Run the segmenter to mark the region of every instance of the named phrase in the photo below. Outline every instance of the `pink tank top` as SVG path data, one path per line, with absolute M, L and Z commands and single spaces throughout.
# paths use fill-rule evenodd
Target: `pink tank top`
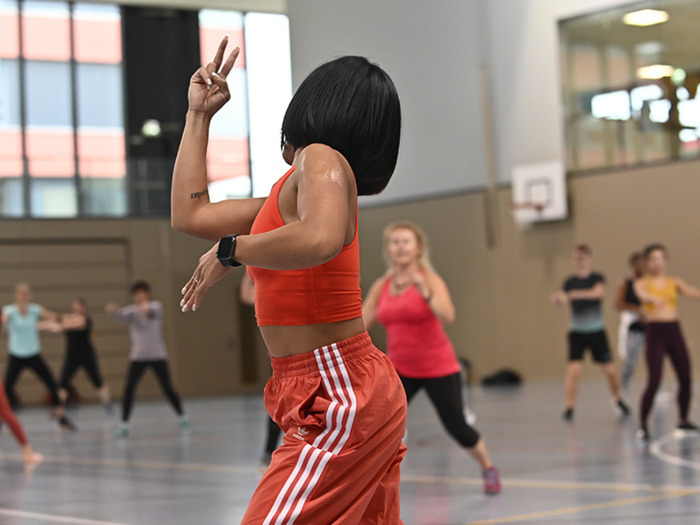
M 441 322 L 430 308 L 418 290 L 412 285 L 405 292 L 397 296 L 392 296 L 389 289 L 391 279 L 387 278 L 383 286 L 378 300 L 377 315 L 378 320 L 385 328 L 387 335 L 387 354 L 399 374 L 408 378 L 431 378 L 442 377 L 459 372 L 461 368 L 456 358 L 453 346 L 446 333 Z

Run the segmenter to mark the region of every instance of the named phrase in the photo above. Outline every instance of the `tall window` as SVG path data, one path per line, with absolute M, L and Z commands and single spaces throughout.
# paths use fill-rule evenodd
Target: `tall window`
M 118 5 L 29 0 L 0 0 L 0 217 L 126 216 L 130 215 L 124 116 L 129 100 L 123 100 L 122 21 Z M 288 20 L 281 15 L 204 10 L 199 14 L 202 63 L 210 61 L 222 36 L 229 35 L 232 47 L 240 45 L 242 53 L 229 79 L 232 99 L 212 122 L 208 164 L 212 200 L 267 194 L 272 180 L 280 176 L 284 167 L 278 146 L 283 113 L 291 95 Z
M 280 149 L 280 129 L 285 110 L 291 96 L 291 71 L 289 53 L 289 29 L 287 17 L 282 15 L 254 13 L 244 14 L 227 11 L 203 10 L 199 14 L 202 63 L 210 62 L 223 36 L 229 36 L 229 51 L 238 45 L 242 50 L 228 79 L 232 98 L 212 121 L 208 154 L 209 193 L 213 201 L 237 197 L 266 196 L 275 180 L 280 177 L 285 168 Z
M 72 217 L 79 215 L 122 215 L 126 212 L 124 196 L 125 162 L 121 91 L 121 33 L 119 12 L 116 6 L 78 3 L 0 0 L 0 162 L 0 213 L 5 216 Z

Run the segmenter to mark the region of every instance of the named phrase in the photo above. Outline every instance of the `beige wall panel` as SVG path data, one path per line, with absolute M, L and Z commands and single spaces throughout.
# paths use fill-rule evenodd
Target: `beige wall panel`
M 475 379 L 504 367 L 515 368 L 529 381 L 560 379 L 565 361 L 568 311 L 550 306 L 548 298 L 570 272 L 570 248 L 577 242 L 587 242 L 593 247 L 596 268 L 608 276 L 608 288 L 604 310 L 612 345 L 616 342 L 617 314 L 612 305 L 615 286 L 625 273 L 628 253 L 652 241 L 662 241 L 670 248 L 671 271 L 700 286 L 700 248 L 694 226 L 700 222 L 700 212 L 694 200 L 700 192 L 699 163 L 686 162 L 570 179 L 571 217 L 564 221 L 535 225 L 530 231 L 518 232 L 509 213 L 510 188 L 498 190 L 496 217 L 498 243 L 493 248 L 486 245 L 484 195 L 478 192 L 360 210 L 361 282 L 364 291 L 385 271 L 381 250 L 381 233 L 388 221 L 407 218 L 421 224 L 429 235 L 433 262 L 449 286 L 457 308 L 457 320 L 447 328 L 458 354 L 472 361 Z M 111 298 L 123 304 L 128 300 L 128 283 L 136 277 L 151 281 L 155 297 L 164 303 L 166 340 L 175 384 L 184 398 L 261 391 L 268 372 L 265 350 L 249 317 L 239 309 L 238 290 L 243 268 L 235 269 L 210 291 L 198 312 L 184 314 L 179 310 L 180 290 L 211 243 L 173 233 L 167 220 L 80 221 L 0 221 L 0 247 L 7 238 L 69 237 L 79 230 L 90 238 L 103 237 L 127 239 L 124 266 L 107 271 L 75 265 L 75 274 L 103 280 L 110 287 L 88 289 L 85 293 L 94 315 L 96 343 L 104 375 L 116 396 L 120 398 L 128 352 L 128 329 L 102 313 L 103 304 Z M 700 304 L 681 299 L 681 317 L 694 362 L 694 373 L 700 373 Z M 76 286 L 66 290 L 45 289 L 35 292 L 37 301 L 66 309 Z M 44 352 L 57 375 L 64 355 L 63 338 L 44 335 Z M 27 374 L 19 385 L 24 398 L 39 399 L 42 388 Z M 258 371 L 257 381 L 244 382 L 243 361 L 255 353 L 252 366 Z M 141 398 L 162 396 L 150 378 L 138 390 Z M 82 395 L 94 400 L 93 390 L 82 375 L 75 380 Z M 1 282 L 0 303 L 11 302 L 11 283 Z M 380 327 L 371 330 L 377 346 L 384 348 L 384 334 Z M 598 380 L 601 374 L 592 366 L 587 366 L 584 377 Z M 0 346 L 5 354 L 6 344 L 2 336 Z M 112 245 L 105 250 L 115 259 Z M 641 378 L 645 372 L 640 365 L 637 375 Z M 81 279 L 66 277 L 77 284 Z M 240 334 L 243 325 L 248 337 Z
M 548 297 L 571 271 L 570 256 L 572 245 L 584 241 L 593 247 L 596 268 L 607 276 L 608 286 L 604 309 L 611 345 L 616 348 L 618 314 L 613 307 L 614 289 L 626 272 L 626 256 L 650 242 L 659 241 L 667 244 L 671 257 L 670 271 L 700 286 L 700 247 L 694 230 L 700 214 L 694 201 L 700 191 L 699 162 L 684 162 L 671 165 L 657 166 L 575 178 L 569 181 L 571 217 L 564 221 L 536 225 L 529 231 L 517 232 L 509 212 L 510 188 L 498 190 L 497 226 L 499 243 L 493 248 L 486 247 L 483 194 L 479 192 L 404 204 L 364 209 L 361 214 L 362 264 L 362 283 L 364 291 L 385 269 L 381 256 L 381 230 L 391 220 L 406 218 L 422 224 L 430 238 L 433 260 L 437 269 L 449 284 L 457 309 L 457 321 L 447 328 L 458 354 L 471 360 L 477 377 L 504 367 L 513 367 L 530 380 L 559 379 L 564 372 L 568 311 L 549 306 Z M 682 322 L 695 363 L 694 372 L 700 374 L 700 303 L 681 299 L 680 308 Z M 585 379 L 599 379 L 599 371 L 591 366 L 585 368 Z M 383 345 L 383 331 L 378 329 L 371 331 L 378 345 Z M 643 378 L 644 370 L 640 364 L 636 375 Z

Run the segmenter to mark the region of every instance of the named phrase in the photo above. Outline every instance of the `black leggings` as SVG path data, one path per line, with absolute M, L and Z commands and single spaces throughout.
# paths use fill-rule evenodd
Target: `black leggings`
M 272 418 L 268 416 L 267 433 L 266 441 L 265 446 L 265 451 L 267 454 L 271 454 L 277 449 L 280 436 L 282 432 L 280 427 L 276 424 Z
M 26 368 L 30 368 L 47 387 L 51 396 L 51 403 L 55 408 L 61 405 L 57 390 L 57 386 L 54 377 L 40 353 L 31 357 L 22 358 L 10 355 L 5 375 L 5 391 L 12 407 L 18 406 L 18 401 L 14 391 L 14 388 L 21 372 Z
M 647 420 L 652 408 L 655 395 L 661 383 L 664 357 L 667 353 L 678 379 L 679 386 L 677 398 L 680 420 L 685 421 L 688 415 L 692 392 L 691 373 L 691 366 L 689 356 L 679 322 L 649 322 L 646 329 L 646 359 L 648 370 L 648 383 L 641 400 L 640 422 L 642 426 L 646 425 Z
M 94 350 L 90 350 L 72 351 L 68 351 L 65 360 L 60 378 L 59 384 L 62 389 L 68 390 L 70 381 L 75 373 L 82 367 L 85 371 L 93 384 L 97 389 L 101 388 L 103 384 L 96 357 Z
M 136 388 L 143 374 L 147 368 L 151 368 L 155 374 L 158 380 L 162 390 L 178 415 L 183 415 L 184 412 L 182 408 L 180 398 L 172 386 L 167 361 L 165 360 L 152 360 L 148 361 L 131 361 L 129 365 L 122 404 L 122 422 L 128 422 L 131 412 Z
M 463 408 L 461 379 L 459 372 L 452 375 L 435 378 L 408 378 L 400 376 L 409 403 L 417 392 L 424 387 L 441 420 L 442 424 L 450 435 L 465 448 L 473 448 L 478 442 L 480 437 L 478 432 L 466 422 Z

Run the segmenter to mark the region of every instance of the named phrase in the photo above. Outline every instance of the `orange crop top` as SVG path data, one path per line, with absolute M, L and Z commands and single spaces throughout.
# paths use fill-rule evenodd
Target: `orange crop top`
M 647 292 L 652 296 L 667 303 L 669 307 L 676 309 L 678 297 L 678 290 L 675 282 L 672 278 L 666 277 L 664 287 L 658 287 L 654 286 L 650 278 L 644 276 L 643 282 Z M 657 307 L 654 303 L 648 302 L 643 302 L 643 308 L 647 314 L 653 314 Z
M 255 284 L 255 308 L 258 326 L 280 325 L 285 326 L 295 326 L 343 321 L 362 317 L 362 301 L 359 280 L 359 246 L 356 215 L 355 235 L 351 243 L 343 247 L 336 257 L 319 266 L 296 270 L 272 270 L 248 266 L 247 272 Z M 251 228 L 251 234 L 264 233 L 286 225 L 280 215 L 278 202 L 280 190 L 294 170 L 293 166 L 285 175 L 274 184 L 268 197 L 259 212 Z

